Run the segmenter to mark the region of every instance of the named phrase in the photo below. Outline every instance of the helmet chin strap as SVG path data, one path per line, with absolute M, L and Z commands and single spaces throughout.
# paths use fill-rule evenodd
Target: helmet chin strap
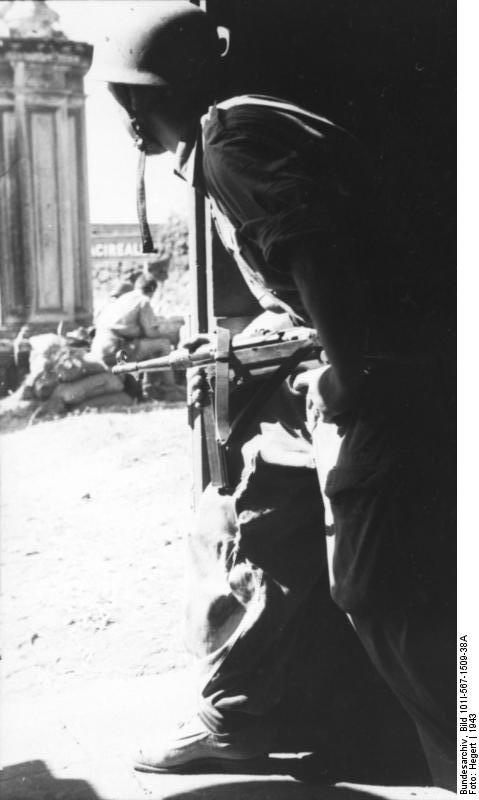
M 139 158 L 137 170 L 137 193 L 136 197 L 137 201 L 137 212 L 142 244 L 142 250 L 144 254 L 153 253 L 158 252 L 154 245 L 147 217 L 145 179 L 146 152 L 144 149 L 139 151 Z
M 132 119 L 131 124 L 135 134 L 135 145 L 139 151 L 139 157 L 137 171 L 136 196 L 136 201 L 138 220 L 142 245 L 142 252 L 145 254 L 155 253 L 157 250 L 154 245 L 147 217 L 145 180 L 146 154 L 146 148 L 140 125 L 136 119 Z

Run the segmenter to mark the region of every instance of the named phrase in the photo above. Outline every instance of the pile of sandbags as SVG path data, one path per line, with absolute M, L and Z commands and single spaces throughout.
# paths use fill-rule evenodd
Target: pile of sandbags
M 19 400 L 36 400 L 45 403 L 45 410 L 57 413 L 73 410 L 80 410 L 110 406 L 130 406 L 135 402 L 130 395 L 125 392 L 123 379 L 111 373 L 104 363 L 92 357 L 86 349 L 69 344 L 65 338 L 57 334 L 43 334 L 30 338 L 31 351 L 30 356 L 30 372 L 17 393 Z

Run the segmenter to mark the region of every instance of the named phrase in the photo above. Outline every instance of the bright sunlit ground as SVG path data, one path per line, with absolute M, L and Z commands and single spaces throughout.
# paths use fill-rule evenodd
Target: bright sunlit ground
M 2 598 L 1 611 L 4 652 L 3 689 L 9 692 L 40 690 L 55 682 L 162 673 L 187 662 L 182 640 L 183 540 L 191 521 L 191 490 L 189 437 L 184 406 L 156 407 L 131 413 L 92 413 L 44 422 L 1 436 Z
M 448 800 L 453 794 L 429 787 L 337 785 L 291 777 L 301 766 L 301 757 L 275 757 L 263 766 L 188 775 L 133 773 L 131 756 L 142 742 L 153 744 L 165 736 L 175 718 L 194 709 L 194 677 L 177 669 L 189 662 L 182 645 L 183 537 L 191 522 L 189 436 L 183 407 L 157 407 L 126 413 L 85 414 L 40 423 L 2 434 L 2 630 L 5 647 L 2 720 L 2 757 L 5 768 L 0 779 L 1 800 L 184 800 L 195 797 L 211 800 L 360 800 Z

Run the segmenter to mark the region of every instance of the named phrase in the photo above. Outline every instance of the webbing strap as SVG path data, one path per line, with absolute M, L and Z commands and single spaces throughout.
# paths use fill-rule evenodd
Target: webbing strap
M 225 110 L 247 105 L 254 105 L 266 108 L 270 108 L 299 116 L 334 127 L 339 127 L 326 118 L 312 112 L 295 104 L 283 101 L 276 98 L 263 95 L 240 95 L 217 103 L 215 107 Z

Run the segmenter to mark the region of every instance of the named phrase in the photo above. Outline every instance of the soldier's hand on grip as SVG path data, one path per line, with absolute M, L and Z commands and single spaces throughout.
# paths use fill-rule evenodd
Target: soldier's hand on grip
M 292 384 L 292 391 L 305 396 L 307 425 L 310 432 L 312 433 L 319 420 L 329 423 L 336 423 L 349 411 L 353 408 L 357 402 L 359 393 L 359 382 L 354 382 L 350 386 L 340 382 L 333 367 L 329 366 L 324 366 L 319 368 L 300 372 L 295 378 Z
M 197 409 L 201 408 L 207 403 L 209 396 L 209 385 L 204 368 L 198 367 L 188 370 L 187 376 L 187 391 L 188 405 L 192 406 Z M 181 342 L 181 346 L 186 349 L 191 353 L 195 352 L 200 346 L 212 343 L 212 337 L 208 334 L 198 334 L 188 339 Z

